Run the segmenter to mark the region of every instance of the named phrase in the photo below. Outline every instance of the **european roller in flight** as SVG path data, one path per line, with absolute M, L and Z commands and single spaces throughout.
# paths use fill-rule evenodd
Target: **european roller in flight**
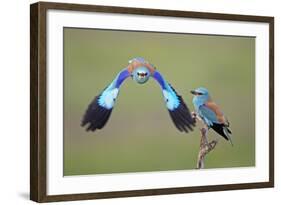
M 112 111 L 116 102 L 119 93 L 120 87 L 125 80 L 130 77 L 136 82 L 140 84 L 146 83 L 151 77 L 159 84 L 163 94 L 164 100 L 166 107 L 175 126 L 179 131 L 184 132 L 188 132 L 193 130 L 193 126 L 195 126 L 195 121 L 192 116 L 188 108 L 180 95 L 178 95 L 174 88 L 167 82 L 158 70 L 156 70 L 155 66 L 150 63 L 141 57 L 137 57 L 130 60 L 128 64 L 124 69 L 120 71 L 112 82 L 98 95 L 97 95 L 89 105 L 83 117 L 82 121 L 81 126 L 86 126 L 86 131 L 94 131 L 98 129 L 102 129 L 105 125 L 110 117 Z
M 196 113 L 203 121 L 208 127 L 209 128 L 211 128 L 216 132 L 227 140 L 229 140 L 232 145 L 231 135 L 231 131 L 229 128 L 229 123 L 227 119 L 219 107 L 212 99 L 210 96 L 209 91 L 205 88 L 200 87 L 190 92 L 194 95 L 193 100 L 193 104 L 195 108 Z

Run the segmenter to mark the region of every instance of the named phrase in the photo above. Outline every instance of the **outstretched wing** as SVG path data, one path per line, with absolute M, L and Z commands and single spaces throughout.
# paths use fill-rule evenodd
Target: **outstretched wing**
M 184 102 L 181 96 L 177 94 L 175 90 L 171 85 L 167 83 L 160 73 L 156 70 L 153 74 L 153 78 L 160 84 L 166 105 L 167 108 L 172 119 L 172 120 L 179 131 L 184 132 L 192 131 L 194 126 L 195 126 L 195 122 L 191 115 L 189 109 Z
M 101 129 L 104 127 L 108 120 L 110 116 L 119 92 L 119 89 L 124 80 L 130 76 L 130 73 L 126 68 L 119 73 L 110 85 L 105 88 L 102 92 L 102 93 L 95 97 L 91 103 L 89 105 L 83 117 L 81 124 L 82 127 L 87 126 L 86 129 L 88 131 L 94 131 L 97 129 Z

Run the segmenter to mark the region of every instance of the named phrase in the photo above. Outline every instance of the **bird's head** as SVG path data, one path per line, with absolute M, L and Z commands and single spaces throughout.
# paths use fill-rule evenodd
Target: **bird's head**
M 192 92 L 190 93 L 194 95 L 193 102 L 195 104 L 203 104 L 208 100 L 210 96 L 209 95 L 209 91 L 205 88 L 201 87 L 199 88 L 198 88 L 194 90 L 190 91 Z
M 137 68 L 133 71 L 132 76 L 133 78 L 137 83 L 142 84 L 148 81 L 149 77 L 150 77 L 150 73 L 149 69 L 143 66 Z

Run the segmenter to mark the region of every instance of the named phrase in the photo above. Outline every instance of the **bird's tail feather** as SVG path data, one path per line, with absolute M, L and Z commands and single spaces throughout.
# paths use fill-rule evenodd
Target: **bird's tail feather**
M 223 131 L 225 135 L 230 142 L 233 147 L 233 144 L 231 136 L 232 133 L 230 129 L 226 127 L 223 127 Z
M 232 140 L 231 137 L 232 132 L 231 131 L 226 125 L 217 123 L 213 123 L 211 127 L 211 128 L 227 140 L 230 141 L 231 145 L 233 146 Z

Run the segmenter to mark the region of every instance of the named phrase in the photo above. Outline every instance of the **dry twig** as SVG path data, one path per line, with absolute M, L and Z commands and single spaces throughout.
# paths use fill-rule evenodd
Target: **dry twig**
M 208 132 L 208 128 L 200 117 L 193 112 L 192 114 L 194 118 L 202 122 L 204 125 L 200 130 L 201 134 L 200 147 L 198 155 L 197 164 L 197 169 L 203 169 L 204 167 L 205 156 L 211 151 L 215 148 L 218 142 L 217 140 L 213 140 L 210 142 L 208 142 L 208 135 L 207 137 Z

